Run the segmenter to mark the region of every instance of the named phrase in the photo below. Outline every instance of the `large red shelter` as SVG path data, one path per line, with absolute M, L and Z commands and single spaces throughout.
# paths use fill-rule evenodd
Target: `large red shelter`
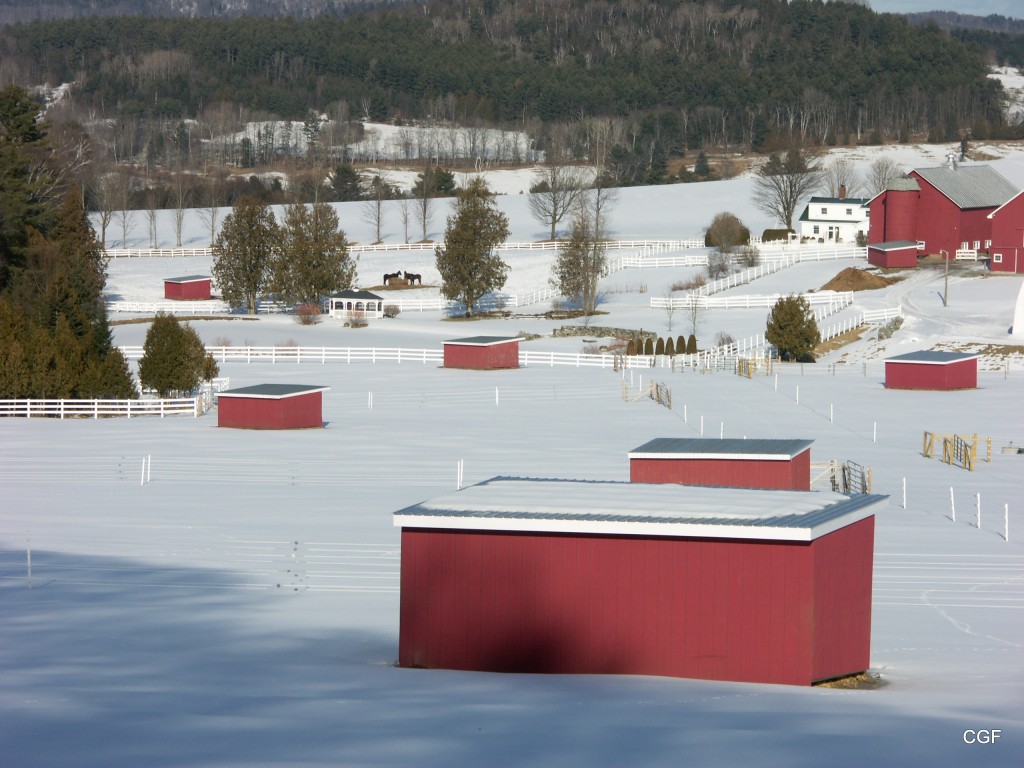
M 195 275 L 172 278 L 165 278 L 164 283 L 164 291 L 165 299 L 178 300 L 209 300 L 211 296 L 211 286 L 212 278 L 208 276 Z
M 319 428 L 323 426 L 322 409 L 322 393 L 330 388 L 323 386 L 288 384 L 262 384 L 223 391 L 218 394 L 218 426 L 251 429 L 282 429 Z
M 892 389 L 942 390 L 971 389 L 977 388 L 977 365 L 978 355 L 964 353 L 937 351 L 917 351 L 885 359 L 885 387 Z
M 519 337 L 477 336 L 443 341 L 444 367 L 480 370 L 519 368 Z
M 814 441 L 799 439 L 657 438 L 629 452 L 631 482 L 650 483 L 672 483 L 688 485 L 799 490 L 810 490 L 810 447 Z
M 395 525 L 402 528 L 399 662 L 400 666 L 506 672 L 656 675 L 802 685 L 864 671 L 869 667 L 874 516 L 887 497 L 870 495 L 848 497 L 833 493 L 684 487 L 672 485 L 497 478 L 395 513 Z

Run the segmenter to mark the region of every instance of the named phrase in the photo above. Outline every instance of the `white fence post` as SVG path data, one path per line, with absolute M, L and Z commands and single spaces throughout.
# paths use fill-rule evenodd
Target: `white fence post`
M 904 476 L 902 479 L 902 508 L 905 509 L 907 508 L 906 479 Z
M 981 526 L 981 511 L 980 492 L 976 492 L 976 526 L 979 530 Z
M 949 490 L 950 494 L 951 516 L 952 521 L 956 522 L 955 511 L 955 504 L 953 487 L 950 487 Z
M 1008 542 L 1008 502 L 1004 506 L 1004 540 Z

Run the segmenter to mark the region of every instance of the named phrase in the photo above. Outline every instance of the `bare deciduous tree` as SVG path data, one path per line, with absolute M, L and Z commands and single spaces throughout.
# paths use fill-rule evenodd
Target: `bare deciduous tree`
M 787 229 L 792 230 L 792 223 L 797 208 L 802 199 L 810 195 L 817 184 L 820 171 L 815 161 L 802 150 L 796 147 L 789 149 L 784 158 L 775 153 L 755 173 L 754 203 L 758 209 L 784 223 Z
M 873 161 L 869 169 L 868 180 L 867 182 L 869 187 L 868 192 L 870 196 L 874 196 L 885 190 L 890 182 L 901 175 L 899 167 L 893 159 L 885 155 L 881 155 Z
M 821 190 L 829 197 L 836 198 L 850 196 L 857 196 L 861 185 L 860 179 L 855 166 L 848 160 L 844 158 L 835 158 L 821 170 Z
M 583 191 L 583 179 L 579 169 L 572 166 L 548 165 L 535 175 L 528 202 L 531 213 L 540 223 L 550 227 L 550 239 L 555 240 L 557 226 L 576 205 Z

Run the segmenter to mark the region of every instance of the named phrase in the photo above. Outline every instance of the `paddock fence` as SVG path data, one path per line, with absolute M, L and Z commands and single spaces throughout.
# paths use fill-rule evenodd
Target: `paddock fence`
M 187 398 L 167 399 L 111 400 L 100 399 L 90 400 L 68 399 L 10 399 L 0 400 L 0 417 L 45 418 L 56 418 L 60 419 L 81 418 L 97 419 L 111 417 L 127 417 L 189 415 L 197 417 L 208 409 L 209 399 L 204 396 Z

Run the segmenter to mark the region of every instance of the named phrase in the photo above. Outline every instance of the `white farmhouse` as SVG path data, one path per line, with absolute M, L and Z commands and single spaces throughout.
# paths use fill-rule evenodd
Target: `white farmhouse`
M 826 243 L 855 243 L 859 232 L 866 238 L 869 226 L 869 214 L 868 199 L 846 197 L 844 188 L 840 188 L 839 197 L 812 197 L 799 218 L 801 240 L 808 240 Z

